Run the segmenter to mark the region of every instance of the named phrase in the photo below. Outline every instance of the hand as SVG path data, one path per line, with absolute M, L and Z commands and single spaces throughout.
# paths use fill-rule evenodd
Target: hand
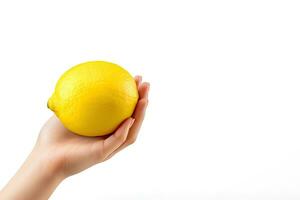
M 77 173 L 93 165 L 104 161 L 110 158 L 118 152 L 134 142 L 136 140 L 138 133 L 143 121 L 148 101 L 149 83 L 142 83 L 142 76 L 136 76 L 135 78 L 139 94 L 139 99 L 133 115 L 124 121 L 114 133 L 108 136 L 90 137 L 85 137 L 74 134 L 65 128 L 56 116 L 51 117 L 46 123 L 42 129 L 37 142 L 37 147 L 40 151 L 45 152 L 52 166 L 53 170 L 61 172 L 63 176 L 69 176 Z
M 139 99 L 134 112 L 132 116 L 124 121 L 115 132 L 107 136 L 97 137 L 85 137 L 74 134 L 65 128 L 56 116 L 51 117 L 45 124 L 41 131 L 35 146 L 30 154 L 22 166 L 15 175 L 3 189 L 0 193 L 0 199 L 20 199 L 24 200 L 39 199 L 47 199 L 52 193 L 62 180 L 72 175 L 82 171 L 96 164 L 107 160 L 120 151 L 135 141 L 143 121 L 148 101 L 149 83 L 142 83 L 142 77 L 136 76 L 135 78 L 139 94 Z

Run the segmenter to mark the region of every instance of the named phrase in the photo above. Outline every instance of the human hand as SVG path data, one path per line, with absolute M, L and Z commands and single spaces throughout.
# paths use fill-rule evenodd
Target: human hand
M 136 76 L 135 78 L 139 94 L 139 99 L 132 117 L 125 120 L 114 133 L 108 136 L 88 137 L 81 136 L 74 134 L 64 127 L 63 125 L 56 116 L 51 117 L 45 124 L 41 131 L 37 142 L 36 147 L 41 152 L 45 152 L 49 160 L 52 169 L 62 174 L 62 176 L 67 177 L 86 169 L 91 166 L 104 161 L 110 158 L 118 152 L 134 142 L 136 140 L 138 133 L 143 121 L 148 101 L 149 83 L 142 83 L 142 76 Z
M 107 136 L 95 137 L 86 137 L 77 135 L 66 129 L 56 116 L 52 116 L 45 124 L 41 130 L 35 146 L 30 154 L 22 166 L 16 174 L 2 190 L 0 193 L 0 199 L 20 199 L 24 200 L 41 199 L 48 199 L 52 193 L 62 180 L 72 175 L 80 172 L 96 164 L 107 160 L 120 151 L 135 141 L 143 121 L 148 101 L 149 83 L 142 83 L 142 77 L 136 76 L 135 78 L 139 94 L 139 99 L 134 112 L 132 116 L 124 121 L 115 132 Z

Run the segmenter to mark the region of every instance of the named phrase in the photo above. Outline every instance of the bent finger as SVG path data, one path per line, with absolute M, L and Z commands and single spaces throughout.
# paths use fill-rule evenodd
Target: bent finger
M 135 120 L 135 121 L 129 131 L 126 141 L 119 147 L 109 155 L 106 159 L 106 160 L 110 158 L 120 151 L 122 150 L 131 144 L 133 144 L 136 140 L 144 118 L 148 102 L 146 99 L 142 99 L 144 100 L 140 100 L 137 106 L 137 117 Z
M 113 134 L 103 141 L 103 153 L 105 157 L 109 155 L 119 147 L 125 142 L 130 128 L 132 125 L 134 121 L 134 119 L 132 118 L 127 118 L 129 119 L 125 120 L 115 132 L 114 134 Z

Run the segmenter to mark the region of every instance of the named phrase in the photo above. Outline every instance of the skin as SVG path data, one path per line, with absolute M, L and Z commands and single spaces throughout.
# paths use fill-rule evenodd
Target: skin
M 94 165 L 105 161 L 109 159 L 117 153 L 135 142 L 143 121 L 148 102 L 149 83 L 142 82 L 142 76 L 136 76 L 135 78 L 139 93 L 139 100 L 132 116 L 124 121 L 114 133 L 108 136 L 96 137 L 85 137 L 76 135 L 65 128 L 56 116 L 52 116 L 45 124 L 42 128 L 36 143 L 32 151 L 26 160 L 16 174 L 0 192 L 0 199 L 9 200 L 41 200 L 48 199 L 55 189 L 62 181 L 68 177 L 78 173 Z

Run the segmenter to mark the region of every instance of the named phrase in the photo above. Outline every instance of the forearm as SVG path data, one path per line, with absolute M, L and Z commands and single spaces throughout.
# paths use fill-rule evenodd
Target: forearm
M 0 199 L 7 200 L 39 200 L 48 199 L 55 189 L 63 179 L 63 178 L 56 170 L 47 159 L 47 155 L 43 155 L 37 147 L 35 147 L 22 166 L 15 175 L 3 189 L 0 193 Z

